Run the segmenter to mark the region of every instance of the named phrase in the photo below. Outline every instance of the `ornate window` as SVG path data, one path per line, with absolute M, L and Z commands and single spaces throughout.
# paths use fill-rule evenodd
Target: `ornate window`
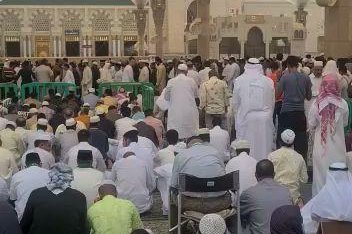
M 6 16 L 6 20 L 3 20 L 3 27 L 4 31 L 12 32 L 13 31 L 20 31 L 20 21 L 16 15 L 14 14 L 10 14 Z
M 81 21 L 79 17 L 80 16 L 68 16 L 70 17 L 66 17 L 63 21 L 63 28 L 65 29 L 76 30 L 80 30 L 81 28 Z
M 110 21 L 108 17 L 104 14 L 102 13 L 98 13 L 94 18 L 92 24 L 93 22 L 93 27 L 94 31 L 110 31 Z
M 126 32 L 133 32 L 137 30 L 136 22 L 135 18 L 135 14 L 131 13 L 127 14 L 124 18 L 123 23 L 123 31 Z
M 50 31 L 50 27 L 51 21 L 49 15 L 48 15 L 44 13 L 39 13 L 39 14 L 34 16 L 33 21 L 33 27 L 34 31 L 40 32 L 49 31 Z

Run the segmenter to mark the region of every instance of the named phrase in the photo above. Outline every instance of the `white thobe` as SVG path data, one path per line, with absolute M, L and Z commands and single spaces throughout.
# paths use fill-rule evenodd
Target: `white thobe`
M 175 129 L 179 134 L 180 139 L 189 138 L 195 134 L 199 127 L 199 113 L 196 104 L 195 100 L 198 96 L 198 89 L 196 83 L 192 79 L 188 77 L 183 74 L 181 74 L 171 80 L 170 79 L 166 88 L 165 99 L 170 102 L 170 106 L 168 112 L 168 120 L 167 124 L 168 130 Z
M 205 67 L 205 68 L 199 71 L 199 85 L 200 85 L 205 82 L 209 80 L 209 72 L 212 70 L 208 67 Z
M 121 82 L 122 80 L 122 78 L 123 74 L 122 69 L 119 69 L 117 72 L 116 70 L 113 66 L 111 69 L 112 78 L 114 82 Z
M 22 169 L 26 167 L 26 155 L 30 153 L 38 153 L 39 157 L 41 161 L 41 167 L 49 170 L 55 163 L 55 159 L 52 153 L 38 147 L 29 150 L 24 153 L 21 159 L 21 165 Z
M 57 128 L 55 133 L 55 137 L 58 138 L 60 134 L 66 131 L 67 131 L 65 124 L 60 124 Z M 77 134 L 80 130 L 86 129 L 86 125 L 82 122 L 81 121 L 77 121 L 76 126 L 76 130 Z
M 219 126 L 215 126 L 214 128 L 210 130 L 210 145 L 211 145 L 217 149 L 220 152 L 225 155 L 224 161 L 228 161 L 229 159 L 229 154 L 230 138 L 229 133 L 225 130 L 221 129 L 221 127 Z
M 255 175 L 257 160 L 250 156 L 245 152 L 241 152 L 238 156 L 232 158 L 227 164 L 225 168 L 227 174 L 235 171 L 239 171 L 240 187 L 240 193 L 253 186 L 256 185 L 257 181 Z
M 92 151 L 93 161 L 93 162 L 92 166 L 100 171 L 104 172 L 106 169 L 106 165 L 102 155 L 100 151 L 96 148 L 92 146 L 87 142 L 80 142 L 80 143 L 73 147 L 69 150 L 64 158 L 64 162 L 68 164 L 72 169 L 77 168 L 77 158 L 79 150 L 88 150 Z
M 191 69 L 192 70 L 188 70 L 187 76 L 193 79 L 197 85 L 199 87 L 201 83 L 200 77 L 199 73 L 195 70 Z
M 90 88 L 92 88 L 93 81 L 93 77 L 91 68 L 88 66 L 86 66 L 83 71 L 82 79 L 81 83 L 82 85 L 82 96 L 88 94 L 89 87 Z
M 8 120 L 2 117 L 0 117 L 0 130 L 1 130 L 5 129 L 8 122 Z
M 47 138 L 47 137 L 51 139 L 51 143 L 53 144 L 55 140 L 55 135 L 54 137 L 53 133 L 47 132 L 45 132 L 41 130 L 36 130 L 38 131 L 32 131 L 28 133 L 26 141 L 28 145 L 27 147 L 27 151 L 28 150 L 35 148 L 34 144 L 37 139 L 40 139 L 44 137 Z
M 21 220 L 24 211 L 26 206 L 27 201 L 32 191 L 39 188 L 46 186 L 50 180 L 48 175 L 49 171 L 46 169 L 41 168 L 37 166 L 32 166 L 25 169 L 15 174 L 12 179 L 10 186 L 10 200 L 15 200 L 15 207 L 19 220 Z
M 329 167 L 332 163 L 339 162 L 346 162 L 346 150 L 345 141 L 344 128 L 348 123 L 349 112 L 348 105 L 342 98 L 340 105 L 336 110 L 335 115 L 335 132 L 333 135 L 330 133 L 330 129 L 328 126 L 327 133 L 327 141 L 325 147 L 325 151 L 321 141 L 321 117 L 319 113 L 316 101 L 313 103 L 309 113 L 308 120 L 309 130 L 315 130 L 313 153 L 312 160 L 313 158 L 313 181 L 312 192 L 314 197 L 325 184 L 326 179 L 326 175 Z
M 166 164 L 161 166 L 154 169 L 154 173 L 156 174 L 157 178 L 157 187 L 161 195 L 161 197 L 163 205 L 162 204 L 163 215 L 167 215 L 168 214 L 169 202 L 169 189 L 171 185 L 173 163 L 168 163 Z
M 313 73 L 309 75 L 310 81 L 311 79 L 312 86 L 311 88 L 312 92 L 312 96 L 311 100 L 305 100 L 304 104 L 305 112 L 306 117 L 308 117 L 310 109 L 312 105 L 316 99 L 319 94 L 320 90 L 321 83 L 323 79 L 322 77 L 316 78 L 314 74 Z
M 17 127 L 15 130 L 16 133 L 19 134 L 24 143 L 26 143 L 27 135 L 30 131 L 31 133 L 31 131 L 26 129 L 22 127 Z
M 78 138 L 77 132 L 75 130 L 71 129 L 70 129 L 58 134 L 57 140 L 60 146 L 60 158 L 62 161 L 64 157 L 71 148 L 79 143 Z
M 62 78 L 62 82 L 75 84 L 75 81 L 74 76 L 71 70 L 67 70 L 65 75 L 63 79 Z
M 117 140 L 121 140 L 128 129 L 130 129 L 133 125 L 137 123 L 136 121 L 130 118 L 126 117 L 119 119 L 115 121 L 115 126 L 117 134 Z
M 249 141 L 251 146 L 251 154 L 255 159 L 259 161 L 266 158 L 268 154 L 272 151 L 273 137 L 273 130 L 274 128 L 272 118 L 275 101 L 273 81 L 269 78 L 260 74 L 260 71 L 249 67 L 242 76 L 238 77 L 235 82 L 233 94 L 233 105 L 236 113 L 235 120 L 236 138 Z
M 133 69 L 131 65 L 126 65 L 124 69 L 123 68 L 122 82 L 134 82 L 134 74 Z
M 16 173 L 18 170 L 17 163 L 16 165 L 15 158 L 12 152 L 0 146 L 0 176 L 8 182 L 11 180 L 12 175 Z
M 85 195 L 87 203 L 87 207 L 90 207 L 94 202 L 94 201 L 98 196 L 98 189 L 100 186 L 104 178 L 104 174 L 100 171 L 92 168 L 75 168 L 73 171 L 74 180 L 71 183 L 71 187 L 79 191 Z
M 154 159 L 154 168 L 160 167 L 167 164 L 173 164 L 175 157 L 175 146 L 173 145 L 169 145 L 169 146 L 163 149 L 159 150 L 159 151 Z
M 139 76 L 139 82 L 149 82 L 149 70 L 147 66 L 144 66 L 141 70 Z
M 234 64 L 228 64 L 225 68 L 227 69 L 225 73 L 226 74 L 225 79 L 227 83 L 230 90 L 232 90 L 235 79 L 240 75 L 240 68 L 237 63 L 232 63 Z
M 152 198 L 151 194 L 155 187 L 155 183 L 153 173 L 144 162 L 135 156 L 129 156 L 129 157 L 121 159 L 115 162 L 112 169 L 112 178 L 116 183 L 117 192 L 120 198 L 128 200 L 132 202 L 136 207 L 140 213 L 146 212 L 151 209 L 152 203 Z

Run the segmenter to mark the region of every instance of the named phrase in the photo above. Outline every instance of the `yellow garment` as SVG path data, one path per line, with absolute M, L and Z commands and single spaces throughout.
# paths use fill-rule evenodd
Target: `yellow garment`
M 207 81 L 202 84 L 200 88 L 200 107 L 201 109 L 205 108 L 205 112 L 208 114 L 224 114 L 225 112 L 225 107 L 229 106 L 229 94 L 226 82 L 221 80 L 214 76 Z
M 90 224 L 93 234 L 126 234 L 130 233 L 134 230 L 139 229 L 143 227 L 143 225 L 138 212 L 135 206 L 129 201 L 121 199 L 109 195 L 106 196 L 100 201 L 91 206 L 88 212 L 88 220 Z
M 18 168 L 16 164 L 15 159 L 12 153 L 8 150 L 2 147 L 0 147 L 0 177 L 4 178 L 5 180 L 9 180 L 12 176 L 14 174 L 17 172 L 18 172 Z
M 302 156 L 291 148 L 283 147 L 269 154 L 268 159 L 274 163 L 275 176 L 274 180 L 279 183 L 285 186 L 289 189 L 294 202 L 295 204 L 300 196 L 301 196 L 300 191 L 300 183 L 307 183 L 308 179 L 307 170 L 305 162 Z
M 110 107 L 104 104 L 103 104 L 101 105 L 100 105 L 95 108 L 95 112 L 97 112 L 98 108 L 99 109 L 105 113 L 105 114 L 108 113 L 108 108 Z
M 20 135 L 14 131 L 10 129 L 6 128 L 0 132 L 0 138 L 2 143 L 2 147 L 3 147 L 9 150 L 13 155 L 15 160 L 19 160 L 25 151 L 25 148 L 24 143 Z
M 79 121 L 85 124 L 86 128 L 89 129 L 90 123 L 90 116 L 88 115 L 82 114 L 75 118 L 76 121 Z
M 104 105 L 109 106 L 107 107 L 112 106 L 116 106 L 117 108 L 118 104 L 117 98 L 111 96 L 107 96 L 103 98 L 102 98 Z

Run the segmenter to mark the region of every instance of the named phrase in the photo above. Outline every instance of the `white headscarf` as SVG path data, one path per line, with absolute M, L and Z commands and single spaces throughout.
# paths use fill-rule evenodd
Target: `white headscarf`
M 258 59 L 252 58 L 251 59 L 250 58 L 246 64 L 245 63 L 244 69 L 245 69 L 244 73 L 253 74 L 253 73 L 258 74 L 258 73 L 264 75 L 264 73 L 263 68 Z
M 106 62 L 102 69 L 101 68 L 100 74 L 101 72 L 100 78 L 101 82 L 112 82 L 112 77 L 111 73 L 109 69 L 110 67 L 110 63 Z
M 226 224 L 224 220 L 220 215 L 216 214 L 207 214 L 201 219 L 199 225 L 199 229 L 201 234 L 225 234 L 226 232 Z
M 330 166 L 329 171 L 326 178 L 326 183 L 319 193 L 315 196 L 313 202 L 311 210 L 312 212 L 312 218 L 317 221 L 326 220 L 326 219 L 331 220 L 352 222 L 352 205 L 351 201 L 352 195 L 352 177 L 351 173 L 347 169 L 346 163 L 335 163 Z
M 331 74 L 335 75 L 339 74 L 339 73 L 336 61 L 332 60 L 331 60 L 329 61 L 328 61 L 323 70 L 323 71 L 322 75 L 325 76 L 329 74 Z

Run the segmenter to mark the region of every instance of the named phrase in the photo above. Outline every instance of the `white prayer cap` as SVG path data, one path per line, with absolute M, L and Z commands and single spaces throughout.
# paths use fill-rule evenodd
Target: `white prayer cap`
M 43 101 L 42 104 L 42 106 L 49 106 L 49 102 L 47 101 Z
M 210 134 L 210 132 L 208 128 L 202 128 L 197 131 L 197 136 L 203 135 Z
M 347 171 L 348 169 L 347 165 L 345 164 L 347 163 L 341 162 L 337 162 L 335 163 L 334 163 L 329 166 L 329 170 L 332 171 Z
M 36 108 L 30 108 L 29 113 L 31 114 L 38 113 L 38 109 Z
M 56 93 L 55 96 L 61 97 L 62 95 L 60 93 Z
M 315 61 L 314 63 L 314 67 L 323 67 L 323 62 L 321 61 Z
M 83 63 L 88 63 L 88 60 L 87 59 L 83 59 L 82 62 Z
M 100 184 L 100 186 L 105 185 L 112 185 L 116 186 L 116 183 L 114 181 L 106 179 L 107 180 L 103 180 Z
M 260 63 L 259 59 L 255 58 L 250 58 L 249 60 L 248 58 L 248 63 L 251 64 L 260 64 Z
M 74 126 L 76 124 L 76 120 L 73 118 L 69 118 L 71 119 L 67 119 L 65 123 L 66 126 L 69 127 Z
M 167 60 L 167 63 L 173 63 L 173 61 L 171 60 Z
M 208 214 L 204 216 L 203 217 L 200 221 L 199 225 L 199 229 L 202 234 L 224 234 L 226 231 L 226 224 L 224 220 L 220 215 L 216 214 Z
M 97 61 L 93 61 L 92 64 L 98 66 L 99 65 Z
M 46 141 L 51 141 L 52 139 L 49 134 L 36 134 L 35 136 L 35 140 Z
M 16 128 L 17 127 L 16 123 L 12 121 L 8 121 L 7 124 L 7 125 L 11 125 L 15 127 Z
M 38 118 L 37 124 L 43 126 L 47 126 L 48 124 L 48 123 L 47 119 L 41 118 L 39 120 Z
M 140 62 L 138 63 L 149 63 L 149 61 L 144 59 L 142 59 L 138 61 Z
M 227 60 L 228 62 L 229 58 L 228 56 L 227 56 L 223 58 L 223 60 Z
M 94 93 L 95 92 L 95 88 L 89 88 L 88 91 L 90 93 Z
M 310 68 L 308 67 L 303 67 L 301 70 L 303 74 L 308 75 L 306 76 L 310 75 Z
M 260 61 L 264 61 L 266 59 L 263 57 L 259 57 L 258 60 Z
M 96 123 L 100 122 L 100 117 L 98 116 L 93 116 L 91 117 L 90 118 L 90 123 Z
M 90 104 L 89 103 L 85 103 L 84 102 L 83 107 L 90 107 Z
M 96 115 L 103 115 L 105 113 L 103 109 L 102 111 L 102 108 L 97 108 L 96 111 Z
M 324 53 L 320 53 L 319 56 L 325 56 L 325 54 Z
M 183 71 L 187 71 L 188 69 L 187 65 L 182 63 L 182 65 L 181 63 L 178 67 L 178 70 Z
M 127 128 L 126 126 L 125 132 L 122 134 L 124 134 L 131 131 L 137 131 L 139 130 L 135 127 L 131 125 L 130 124 Z
M 304 63 L 308 62 L 310 60 L 307 58 L 303 58 L 302 61 Z
M 281 133 L 281 138 L 283 142 L 289 145 L 293 144 L 293 143 L 295 139 L 295 134 L 291 129 L 287 129 Z
M 231 148 L 235 150 L 244 149 L 250 149 L 250 143 L 246 140 L 236 140 L 231 143 Z

